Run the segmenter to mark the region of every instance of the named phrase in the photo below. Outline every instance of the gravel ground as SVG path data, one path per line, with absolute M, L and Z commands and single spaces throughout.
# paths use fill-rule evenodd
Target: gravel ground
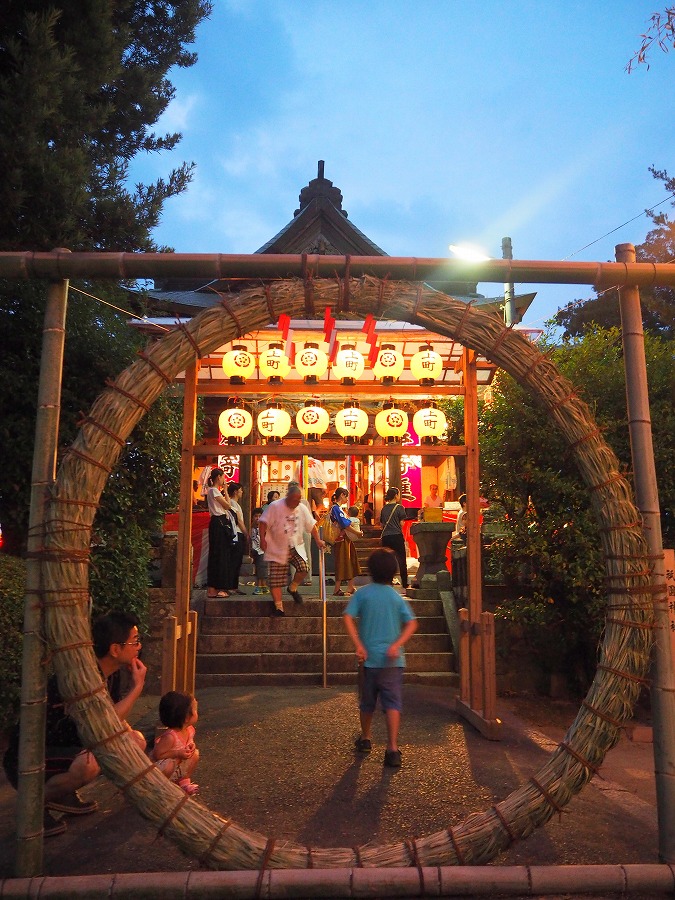
M 384 720 L 376 716 L 373 753 L 356 757 L 351 748 L 358 731 L 356 690 L 341 688 L 215 688 L 199 691 L 200 713 L 196 736 L 201 753 L 198 802 L 254 831 L 316 847 L 349 846 L 424 835 L 449 827 L 503 799 L 539 769 L 576 714 L 577 706 L 524 697 L 500 698 L 499 711 L 504 723 L 504 740 L 490 743 L 455 715 L 452 693 L 446 688 L 407 684 L 401 738 L 403 765 L 399 771 L 382 767 L 385 737 Z M 494 861 L 498 865 L 657 863 L 657 830 L 651 744 L 634 744 L 624 739 L 603 765 L 604 781 L 597 778 L 570 804 L 567 812 Z M 66 833 L 45 841 L 45 873 L 53 875 L 185 870 L 199 867 L 157 834 L 103 777 L 84 791 L 100 803 L 98 814 L 69 820 Z M 15 793 L 0 779 L 0 877 L 13 875 Z M 156 698 L 144 698 L 141 722 L 149 728 L 155 720 Z

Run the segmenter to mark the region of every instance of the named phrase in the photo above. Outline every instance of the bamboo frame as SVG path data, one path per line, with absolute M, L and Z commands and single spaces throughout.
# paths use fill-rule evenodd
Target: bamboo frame
M 95 504 L 106 482 L 107 468 L 120 452 L 112 434 L 126 437 L 168 382 L 194 361 L 196 349 L 205 354 L 248 331 L 268 324 L 271 304 L 276 311 L 298 316 L 306 308 L 305 282 L 295 279 L 244 290 L 223 305 L 206 310 L 150 347 L 100 396 L 61 465 L 48 510 L 42 571 L 45 591 L 58 592 L 60 604 L 47 607 L 46 640 L 57 652 L 55 665 L 63 698 L 70 703 L 85 745 L 92 747 L 105 774 L 122 789 L 137 809 L 185 852 L 213 869 L 316 868 L 411 866 L 408 842 L 401 840 L 376 846 L 311 849 L 288 841 L 275 846 L 265 837 L 217 817 L 168 781 L 122 731 L 110 698 L 102 691 L 89 641 L 89 622 L 85 611 L 72 600 L 88 585 L 88 563 L 86 557 Z M 587 407 L 546 357 L 520 333 L 506 328 L 500 318 L 418 284 L 368 277 L 349 280 L 350 316 L 361 318 L 374 308 L 385 317 L 422 324 L 486 355 L 529 389 L 564 436 L 589 491 L 601 527 L 604 563 L 611 587 L 599 667 L 586 699 L 567 735 L 538 774 L 494 807 L 448 829 L 416 840 L 418 865 L 482 864 L 547 821 L 589 781 L 608 750 L 618 741 L 621 726 L 630 716 L 648 666 L 651 636 L 652 605 L 646 548 L 636 508 L 615 457 L 600 436 Z M 312 297 L 317 306 L 337 308 L 344 300 L 345 284 L 333 278 L 312 280 Z
M 378 256 L 355 256 L 312 254 L 269 254 L 261 253 L 241 255 L 212 254 L 94 252 L 71 252 L 67 250 L 56 250 L 48 252 L 14 251 L 0 252 L 0 277 L 14 279 L 109 278 L 117 280 L 165 277 L 200 277 L 210 281 L 221 279 L 246 280 L 304 278 L 344 279 L 377 276 L 389 281 L 464 283 L 468 282 L 586 284 L 600 289 L 615 286 L 651 287 L 658 284 L 675 287 L 675 269 L 668 263 L 585 262 L 493 259 L 477 262 L 456 259 Z M 344 303 L 344 294 L 338 302 Z
M 17 834 L 19 838 L 16 861 L 16 875 L 31 875 L 41 870 L 43 857 L 42 831 L 43 823 L 45 753 L 46 670 L 43 662 L 44 601 L 40 555 L 43 551 L 45 514 L 48 503 L 48 494 L 56 476 L 56 469 L 68 288 L 68 281 L 56 281 L 49 284 L 42 334 L 42 348 L 38 395 L 38 404 L 31 484 L 31 497 L 27 548 L 26 597 L 24 607 L 21 694 L 21 723 L 19 754 L 20 766 L 18 776 Z

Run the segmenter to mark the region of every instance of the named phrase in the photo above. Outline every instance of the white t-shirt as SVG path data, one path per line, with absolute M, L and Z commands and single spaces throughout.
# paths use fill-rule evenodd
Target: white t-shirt
M 243 522 L 243 511 L 239 503 L 230 497 L 230 505 L 233 513 L 232 517 L 235 525 L 235 532 L 239 534 L 243 533 L 241 528 L 239 524 L 239 516 Z
M 438 495 L 434 498 L 430 493 L 424 501 L 424 506 L 427 508 L 443 508 L 444 502 L 442 498 Z
M 208 508 L 211 515 L 218 516 L 226 514 L 227 512 L 214 496 L 218 494 L 221 499 L 224 499 L 221 491 L 215 487 L 209 487 L 206 494 Z
M 304 504 L 300 504 L 294 509 L 289 508 L 284 497 L 271 503 L 263 513 L 260 520 L 266 524 L 266 536 L 267 548 L 265 552 L 265 560 L 283 563 L 288 562 L 290 549 L 303 543 L 303 533 L 312 531 L 316 523 L 311 513 Z

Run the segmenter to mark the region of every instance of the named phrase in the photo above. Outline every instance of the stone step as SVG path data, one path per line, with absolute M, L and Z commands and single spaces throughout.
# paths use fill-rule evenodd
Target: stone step
M 201 675 L 207 674 L 254 673 L 322 672 L 323 661 L 321 652 L 313 653 L 281 652 L 283 653 L 265 652 L 265 653 L 219 654 L 198 655 L 197 660 L 196 672 Z M 422 653 L 410 652 L 405 654 L 407 671 L 414 673 L 439 672 L 452 673 L 454 659 L 452 653 Z M 327 659 L 327 668 L 329 672 L 345 672 L 354 671 L 354 652 L 330 654 Z
M 273 672 L 233 672 L 217 674 L 196 674 L 196 688 L 252 686 L 265 687 L 271 685 L 323 685 L 323 673 L 307 672 L 285 672 L 281 675 Z M 415 673 L 406 669 L 404 687 L 406 682 L 414 684 L 427 684 L 440 687 L 448 687 L 453 697 L 459 687 L 459 676 L 454 672 L 431 672 Z M 327 687 L 336 687 L 340 685 L 352 685 L 356 695 L 356 671 L 350 672 L 328 672 L 326 678 Z
M 198 641 L 198 655 L 204 655 L 278 653 L 322 653 L 322 633 L 301 633 L 277 632 L 273 627 L 268 633 L 240 633 L 234 634 L 200 635 Z M 448 634 L 421 634 L 417 632 L 413 639 L 415 653 L 446 653 L 452 650 Z M 327 636 L 327 651 L 329 655 L 340 653 L 354 653 L 350 637 L 345 633 L 334 633 Z
M 268 609 L 265 614 L 254 616 L 206 616 L 199 619 L 198 631 L 200 640 L 203 635 L 244 634 L 289 633 L 321 634 L 323 629 L 322 616 L 287 615 L 282 618 L 273 617 Z M 440 616 L 418 616 L 419 629 L 416 635 L 447 633 L 447 626 L 444 618 Z M 342 616 L 327 616 L 326 626 L 328 634 L 344 634 L 344 625 Z
M 254 597 L 222 598 L 224 599 L 208 598 L 205 602 L 203 615 L 200 620 L 211 616 L 218 617 L 252 616 L 269 615 L 272 605 L 271 596 L 267 595 L 263 598 Z M 322 616 L 322 600 L 307 596 L 301 604 L 295 603 L 289 594 L 283 592 L 283 600 L 286 616 Z M 416 616 L 443 616 L 443 603 L 436 599 L 421 599 L 409 598 L 409 602 Z M 329 597 L 326 602 L 327 616 L 342 617 L 349 598 L 334 598 Z
M 291 672 L 281 673 L 213 673 L 196 675 L 196 688 L 251 686 L 304 686 L 321 685 L 323 681 L 322 673 Z M 426 684 L 436 686 L 447 686 L 453 690 L 459 687 L 459 676 L 453 672 L 437 672 L 414 673 L 406 669 L 405 682 Z M 327 687 L 347 685 L 354 686 L 355 693 L 357 677 L 356 670 L 349 672 L 332 672 L 327 674 Z

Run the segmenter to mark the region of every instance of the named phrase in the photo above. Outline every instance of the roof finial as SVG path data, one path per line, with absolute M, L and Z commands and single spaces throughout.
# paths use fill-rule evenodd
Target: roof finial
M 323 179 L 324 177 L 324 161 L 319 159 L 318 164 L 318 176 L 317 174 L 318 179 Z

